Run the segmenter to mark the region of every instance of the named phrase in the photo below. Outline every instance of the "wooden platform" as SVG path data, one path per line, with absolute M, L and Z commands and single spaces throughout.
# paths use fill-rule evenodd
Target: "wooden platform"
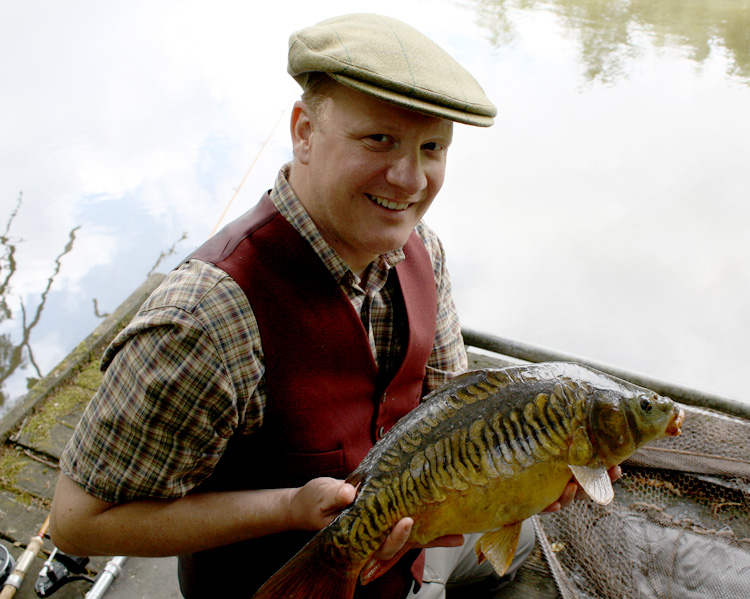
M 0 423 L 0 540 L 17 559 L 33 535 L 37 532 L 47 516 L 58 474 L 58 460 L 85 406 L 99 385 L 102 376 L 98 366 L 103 351 L 116 334 L 132 317 L 151 291 L 161 280 L 161 275 L 154 275 L 111 315 L 50 374 L 37 384 L 32 390 Z M 506 587 L 498 597 L 513 599 L 551 599 L 560 597 L 538 546 L 519 572 L 515 581 Z M 16 597 L 26 599 L 36 597 L 33 586 L 44 561 L 52 549 L 51 541 L 46 540 L 42 551 L 32 565 L 26 579 Z M 61 599 L 83 597 L 91 585 L 82 581 L 66 585 L 52 596 Z M 176 581 L 173 561 L 154 560 L 155 567 L 164 568 L 163 578 Z M 498 361 L 488 356 L 472 355 L 472 368 L 499 365 Z M 106 564 L 107 558 L 95 558 L 89 565 L 88 575 L 93 577 Z M 449 599 L 470 599 L 467 595 L 449 594 Z M 154 599 L 163 599 L 162 593 L 155 593 Z
M 48 375 L 34 386 L 0 421 L 0 537 L 0 541 L 17 560 L 31 538 L 37 533 L 47 517 L 58 474 L 58 460 L 86 405 L 96 390 L 102 377 L 98 367 L 102 352 L 120 329 L 132 318 L 139 307 L 161 280 L 164 275 L 153 275 L 114 312 L 108 317 Z M 15 596 L 19 599 L 37 598 L 34 587 L 38 574 L 53 547 L 47 538 L 42 550 L 32 564 L 24 582 Z M 84 597 L 91 584 L 85 581 L 77 581 L 62 587 L 52 597 L 63 599 Z M 93 577 L 104 567 L 108 558 L 93 558 L 86 574 Z

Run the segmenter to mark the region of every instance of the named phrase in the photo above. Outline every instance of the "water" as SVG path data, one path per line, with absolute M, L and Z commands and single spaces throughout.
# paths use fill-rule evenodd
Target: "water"
M 466 326 L 610 363 L 749 402 L 743 378 L 750 355 L 750 0 L 584 1 L 387 1 L 379 2 L 376 11 L 408 21 L 442 44 L 476 76 L 501 112 L 491 130 L 456 126 L 446 183 L 427 219 L 446 243 L 460 316 Z M 245 210 L 272 184 L 278 167 L 289 159 L 288 110 L 299 89 L 284 71 L 288 33 L 338 13 L 374 10 L 371 3 L 352 1 L 287 2 L 268 5 L 226 0 L 210 3 L 167 0 L 118 4 L 87 0 L 62 4 L 38 1 L 0 4 L 0 75 L 5 86 L 0 101 L 0 374 L 6 409 L 32 382 L 47 373 L 153 270 L 167 271 L 219 226 Z

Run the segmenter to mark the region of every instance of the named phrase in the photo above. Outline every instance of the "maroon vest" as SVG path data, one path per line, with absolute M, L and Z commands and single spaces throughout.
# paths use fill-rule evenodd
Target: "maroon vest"
M 229 274 L 246 293 L 258 324 L 265 361 L 268 399 L 260 430 L 250 436 L 233 438 L 211 477 L 197 490 L 201 491 L 298 486 L 319 475 L 346 478 L 378 439 L 421 400 L 427 362 L 434 343 L 437 308 L 435 282 L 430 258 L 420 238 L 413 232 L 404 248 L 406 258 L 395 269 L 401 294 L 395 308 L 397 315 L 405 316 L 408 341 L 403 349 L 400 369 L 386 377 L 379 375 L 361 318 L 313 249 L 275 208 L 266 193 L 257 206 L 222 230 L 189 257 L 213 263 Z M 180 558 L 180 579 L 186 597 L 217 596 L 217 572 L 226 572 L 225 580 L 243 573 L 239 586 L 229 579 L 222 592 L 250 594 L 310 538 L 308 533 L 285 533 Z M 372 584 L 372 596 L 390 597 L 410 579 L 407 563 L 382 580 L 380 592 Z M 424 556 L 419 556 L 414 573 L 420 579 Z M 245 565 L 233 572 L 226 561 Z M 255 566 L 248 575 L 249 563 Z

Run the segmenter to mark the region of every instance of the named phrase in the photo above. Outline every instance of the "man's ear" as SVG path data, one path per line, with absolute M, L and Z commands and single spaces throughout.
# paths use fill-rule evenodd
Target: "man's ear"
M 314 125 L 310 108 L 302 101 L 296 101 L 293 107 L 291 119 L 291 135 L 294 154 L 296 160 L 302 164 L 308 164 L 310 152 L 310 141 L 314 129 Z

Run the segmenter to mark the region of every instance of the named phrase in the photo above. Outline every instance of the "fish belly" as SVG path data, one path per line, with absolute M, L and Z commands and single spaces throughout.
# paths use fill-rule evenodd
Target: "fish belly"
M 559 499 L 572 474 L 567 464 L 560 461 L 533 463 L 515 476 L 492 479 L 485 485 L 472 485 L 464 490 L 446 490 L 446 497 L 444 501 L 427 506 L 423 513 L 412 515 L 415 521 L 411 539 L 422 544 L 447 534 L 466 534 L 494 530 L 507 525 L 520 522 L 540 512 Z

